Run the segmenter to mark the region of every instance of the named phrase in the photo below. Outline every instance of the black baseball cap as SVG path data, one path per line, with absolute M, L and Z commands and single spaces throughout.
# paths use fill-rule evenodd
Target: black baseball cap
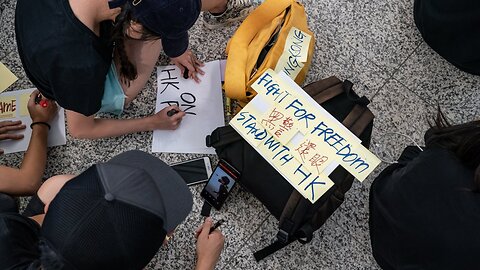
M 50 204 L 42 226 L 42 240 L 63 264 L 62 269 L 141 269 L 147 265 L 161 246 L 167 233 L 172 231 L 185 219 L 192 209 L 192 194 L 182 178 L 169 166 L 157 158 L 145 152 L 133 150 L 121 154 L 104 163 L 94 165 L 65 184 Z
M 162 40 L 162 45 L 165 52 L 169 57 L 176 57 L 181 55 L 187 50 L 189 41 L 188 35 L 188 31 L 193 25 L 199 16 L 201 8 L 201 0 L 113 0 L 109 2 L 110 8 L 121 6 L 127 2 L 130 2 L 130 6 L 133 18 L 139 22 L 149 30 L 158 35 Z

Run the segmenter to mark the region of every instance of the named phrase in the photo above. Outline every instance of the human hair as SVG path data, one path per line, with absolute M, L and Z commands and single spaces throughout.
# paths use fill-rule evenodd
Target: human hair
M 127 85 L 129 85 L 131 81 L 137 78 L 137 71 L 136 67 L 129 59 L 126 52 L 125 47 L 125 40 L 130 39 L 134 39 L 127 34 L 132 22 L 136 22 L 136 18 L 133 18 L 132 11 L 132 6 L 128 0 L 127 3 L 122 6 L 120 14 L 116 17 L 114 26 L 112 32 L 111 37 L 111 41 L 114 45 L 114 50 L 113 52 L 115 60 L 119 61 L 120 66 L 119 75 L 121 81 Z M 135 40 L 141 40 L 145 41 L 150 40 L 161 39 L 158 35 L 149 30 L 145 27 L 142 27 L 141 38 Z
M 433 123 L 429 122 L 431 127 L 425 135 L 425 141 L 426 147 L 435 146 L 450 150 L 454 153 L 464 165 L 470 169 L 474 170 L 474 176 L 475 192 L 480 192 L 480 120 L 473 121 L 462 124 L 452 125 L 446 118 L 442 111 L 438 108 L 436 116 Z
M 228 185 L 230 182 L 229 178 L 225 176 L 223 176 L 217 181 L 224 185 Z

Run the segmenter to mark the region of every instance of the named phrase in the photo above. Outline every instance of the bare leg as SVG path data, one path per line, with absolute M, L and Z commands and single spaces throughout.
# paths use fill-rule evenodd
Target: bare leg
M 202 0 L 202 11 L 208 11 L 212 13 L 221 13 L 226 10 L 227 0 Z
M 129 105 L 131 101 L 135 98 L 144 87 L 146 83 L 149 79 L 160 54 L 162 48 L 161 44 L 161 40 L 143 41 L 128 39 L 124 41 L 126 53 L 129 59 L 136 67 L 138 76 L 135 80 L 131 81 L 129 87 L 121 81 L 120 83 L 126 96 L 125 107 Z M 117 74 L 119 74 L 119 63 L 116 61 Z

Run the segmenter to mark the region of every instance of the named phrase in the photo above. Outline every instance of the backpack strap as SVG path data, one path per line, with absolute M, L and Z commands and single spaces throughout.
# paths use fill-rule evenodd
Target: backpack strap
M 294 235 L 298 229 L 298 225 L 302 223 L 304 215 L 308 209 L 308 205 L 306 200 L 302 200 L 303 196 L 297 191 L 293 190 L 284 208 L 280 217 L 279 226 L 279 230 L 277 234 L 277 239 L 273 243 L 258 251 L 253 254 L 257 262 L 281 249 L 297 239 Z
M 360 135 L 371 122 L 374 118 L 374 116 L 372 112 L 365 106 L 356 104 L 349 114 L 347 116 L 342 123 L 354 134 L 357 136 L 361 136 Z
M 331 75 L 331 77 L 318 81 L 309 84 L 303 87 L 304 91 L 316 100 L 320 104 L 344 92 L 342 86 L 342 82 L 337 78 Z
M 213 131 L 211 135 L 207 135 L 206 138 L 206 146 L 209 147 L 213 147 L 216 149 L 220 148 L 224 146 L 243 139 L 230 125 L 226 125 L 228 126 L 220 127 L 218 128 Z

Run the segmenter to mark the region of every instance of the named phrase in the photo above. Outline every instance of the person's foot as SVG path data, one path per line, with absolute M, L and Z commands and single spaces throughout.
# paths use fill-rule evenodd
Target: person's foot
M 263 0 L 227 0 L 227 5 L 226 9 L 223 13 L 219 14 L 213 14 L 209 12 L 203 12 L 203 21 L 205 26 L 209 29 L 215 29 L 227 26 L 237 21 L 242 20 L 247 17 L 250 12 L 257 6 L 263 2 Z

